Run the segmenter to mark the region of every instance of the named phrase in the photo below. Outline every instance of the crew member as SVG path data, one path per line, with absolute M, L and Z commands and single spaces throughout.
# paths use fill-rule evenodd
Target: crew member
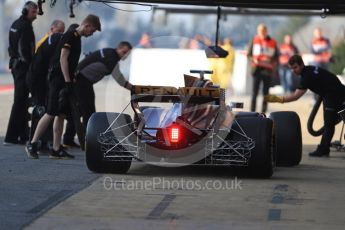
M 327 69 L 332 57 L 331 48 L 332 50 L 331 44 L 328 38 L 324 37 L 320 28 L 315 28 L 314 33 L 314 37 L 312 41 L 311 47 L 311 51 L 313 55 L 313 65 L 321 67 L 325 69 Z
M 61 99 L 62 89 L 67 97 L 71 93 L 74 73 L 78 64 L 81 51 L 81 36 L 87 37 L 92 35 L 97 30 L 101 31 L 101 25 L 98 17 L 94 15 L 88 15 L 82 22 L 80 26 L 74 30 L 68 30 L 61 39 L 58 45 L 50 66 L 51 69 L 49 79 L 49 92 L 47 110 L 44 116 L 40 120 L 32 140 L 25 148 L 29 158 L 36 159 L 38 158 L 37 149 L 38 141 L 52 121 L 54 120 L 53 129 L 53 147 L 49 158 L 58 159 L 73 159 L 74 157 L 65 151 L 61 145 L 61 138 L 63 129 L 63 125 L 66 114 L 70 113 L 70 107 L 68 103 L 61 103 L 69 100 L 65 98 Z
M 324 130 L 321 141 L 317 148 L 314 152 L 309 153 L 309 156 L 318 157 L 329 156 L 330 150 L 330 145 L 334 132 L 337 119 L 337 113 L 341 108 L 342 105 L 345 101 L 345 86 L 340 81 L 337 76 L 322 68 L 317 66 L 305 66 L 301 56 L 297 55 L 293 55 L 289 60 L 288 64 L 293 73 L 301 76 L 300 84 L 294 93 L 284 96 L 269 95 L 264 99 L 268 102 L 274 102 L 285 103 L 298 100 L 309 89 L 323 98 L 324 118 Z
M 27 79 L 29 87 L 33 100 L 34 105 L 45 106 L 46 104 L 47 78 L 48 71 L 49 67 L 49 63 L 50 59 L 53 55 L 57 45 L 61 38 L 65 30 L 65 25 L 63 21 L 59 20 L 54 20 L 51 25 L 50 31 L 37 43 L 36 47 L 36 51 L 31 64 L 27 75 Z
M 33 60 L 30 66 L 27 76 L 28 85 L 30 90 L 34 106 L 44 106 L 44 109 L 46 109 L 48 89 L 48 80 L 47 76 L 51 57 L 53 56 L 57 46 L 65 30 L 65 25 L 63 21 L 59 20 L 54 20 L 51 26 L 50 30 L 36 45 L 36 52 L 34 56 Z M 67 119 L 67 123 L 63 141 L 63 145 L 69 147 L 81 147 L 76 143 L 74 141 L 75 131 L 74 124 L 73 120 L 68 115 Z M 31 138 L 35 131 L 36 127 L 35 122 L 32 120 L 30 133 Z M 76 29 L 80 25 L 76 24 L 73 24 L 69 26 L 68 30 L 72 30 Z M 42 142 L 41 147 L 45 147 Z
M 26 82 L 26 74 L 33 57 L 35 49 L 35 37 L 32 25 L 32 22 L 36 19 L 38 12 L 38 8 L 37 4 L 31 1 L 27 1 L 22 10 L 22 14 L 11 26 L 9 33 L 9 48 L 8 48 L 10 60 L 9 64 L 14 80 L 14 102 L 12 108 L 4 143 L 4 145 L 11 144 L 25 144 L 29 137 L 28 116 L 28 99 L 29 91 Z
M 112 73 L 115 67 L 117 67 L 118 62 L 128 56 L 129 53 L 133 46 L 127 41 L 123 41 L 118 44 L 116 49 L 112 48 L 106 48 L 93 52 L 85 57 L 78 65 L 77 70 L 75 89 L 78 101 L 79 101 L 84 128 L 86 128 L 88 121 L 90 117 L 95 111 L 95 95 L 93 85 L 99 81 L 104 77 Z M 117 74 L 113 74 L 114 79 L 122 86 L 128 89 L 132 89 L 132 86 L 123 76 L 118 70 Z
M 65 25 L 63 21 L 59 20 L 54 20 L 51 25 L 50 29 L 36 44 L 35 49 L 35 53 L 36 53 L 38 49 L 52 34 L 59 33 L 64 33 L 65 29 Z
M 249 47 L 248 56 L 251 60 L 252 69 L 253 77 L 253 84 L 251 104 L 251 111 L 256 111 L 256 101 L 261 80 L 263 83 L 263 95 L 268 95 L 270 86 L 274 76 L 278 61 L 278 50 L 276 41 L 267 34 L 267 28 L 265 24 L 260 24 L 257 28 L 257 34 L 252 41 Z M 267 108 L 267 102 L 263 101 L 262 106 L 262 112 L 266 112 Z

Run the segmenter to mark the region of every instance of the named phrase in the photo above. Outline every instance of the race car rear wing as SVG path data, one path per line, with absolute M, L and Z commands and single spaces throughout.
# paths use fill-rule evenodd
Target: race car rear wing
M 223 101 L 225 101 L 225 89 L 213 87 L 206 87 L 208 88 L 200 87 L 181 87 L 179 88 L 163 86 L 149 86 L 137 85 L 132 87 L 131 94 L 131 101 L 136 102 L 165 102 L 174 103 L 179 102 L 186 103 L 201 104 L 210 102 L 214 102 L 218 105 Z
M 212 103 L 219 106 L 220 111 L 223 111 L 225 108 L 225 89 L 213 87 L 180 87 L 180 88 L 161 86 L 152 86 L 134 85 L 131 90 L 131 107 L 135 113 L 137 129 L 137 136 L 142 135 L 143 130 L 146 122 L 143 114 L 139 106 L 139 102 L 158 102 L 179 103 L 183 103 L 183 106 L 203 104 L 206 103 Z

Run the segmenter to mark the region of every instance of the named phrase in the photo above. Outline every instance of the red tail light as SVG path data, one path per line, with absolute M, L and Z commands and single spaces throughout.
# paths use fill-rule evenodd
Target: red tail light
M 179 141 L 179 135 L 180 137 L 179 133 L 179 129 L 178 127 L 174 127 L 170 129 L 170 136 L 169 134 L 170 138 L 170 141 L 173 143 L 175 143 Z

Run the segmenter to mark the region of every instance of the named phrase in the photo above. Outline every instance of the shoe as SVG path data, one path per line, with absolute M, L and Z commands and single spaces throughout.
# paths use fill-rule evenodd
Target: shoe
M 63 143 L 63 147 L 68 148 L 80 148 L 80 145 L 78 144 L 73 140 L 69 141 L 64 141 Z
M 72 155 L 68 153 L 67 152 L 61 145 L 58 151 L 55 151 L 53 148 L 49 157 L 51 159 L 61 159 L 68 160 L 76 158 Z
M 310 153 L 309 154 L 310 157 L 329 157 L 330 153 L 330 152 L 329 148 L 326 148 L 322 146 L 318 145 L 317 149 L 314 151 Z
M 39 157 L 38 158 L 37 147 L 38 143 L 36 142 L 34 143 L 28 143 L 25 148 L 27 154 L 30 159 L 38 159 Z

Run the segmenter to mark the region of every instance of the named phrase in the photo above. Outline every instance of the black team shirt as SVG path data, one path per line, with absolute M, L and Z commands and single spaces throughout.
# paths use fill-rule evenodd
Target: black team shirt
M 345 95 L 345 87 L 340 81 L 337 77 L 337 76 L 326 70 L 322 68 L 315 66 L 305 66 L 303 70 L 302 70 L 300 83 L 298 89 L 309 89 L 322 97 L 331 95 L 334 96 L 341 95 Z
M 111 74 L 113 70 L 120 60 L 120 58 L 116 51 L 116 49 L 110 48 L 103 48 L 105 49 L 98 50 L 88 55 L 79 63 L 77 68 L 80 73 L 87 78 L 90 82 L 95 83 L 99 81 L 105 76 Z
M 73 79 L 74 75 L 74 73 L 78 64 L 81 52 L 81 38 L 79 34 L 78 34 L 76 30 L 69 30 L 65 33 L 64 33 L 59 43 L 56 51 L 52 60 L 51 65 L 55 68 L 57 67 L 61 73 L 60 57 L 62 49 L 65 48 L 70 50 L 70 53 L 68 59 L 69 72 L 71 80 Z
M 12 25 L 10 29 L 9 38 L 9 46 L 8 51 L 11 59 L 19 59 L 23 62 L 27 64 L 31 63 L 35 48 L 35 38 L 33 29 L 32 22 L 28 20 L 25 16 L 21 16 L 20 18 L 15 21 Z
M 41 75 L 46 76 L 48 72 L 50 60 L 53 56 L 57 46 L 63 34 L 59 33 L 55 33 L 55 34 L 50 35 L 41 45 L 37 50 L 34 56 L 33 60 L 31 64 L 31 74 L 37 75 Z

